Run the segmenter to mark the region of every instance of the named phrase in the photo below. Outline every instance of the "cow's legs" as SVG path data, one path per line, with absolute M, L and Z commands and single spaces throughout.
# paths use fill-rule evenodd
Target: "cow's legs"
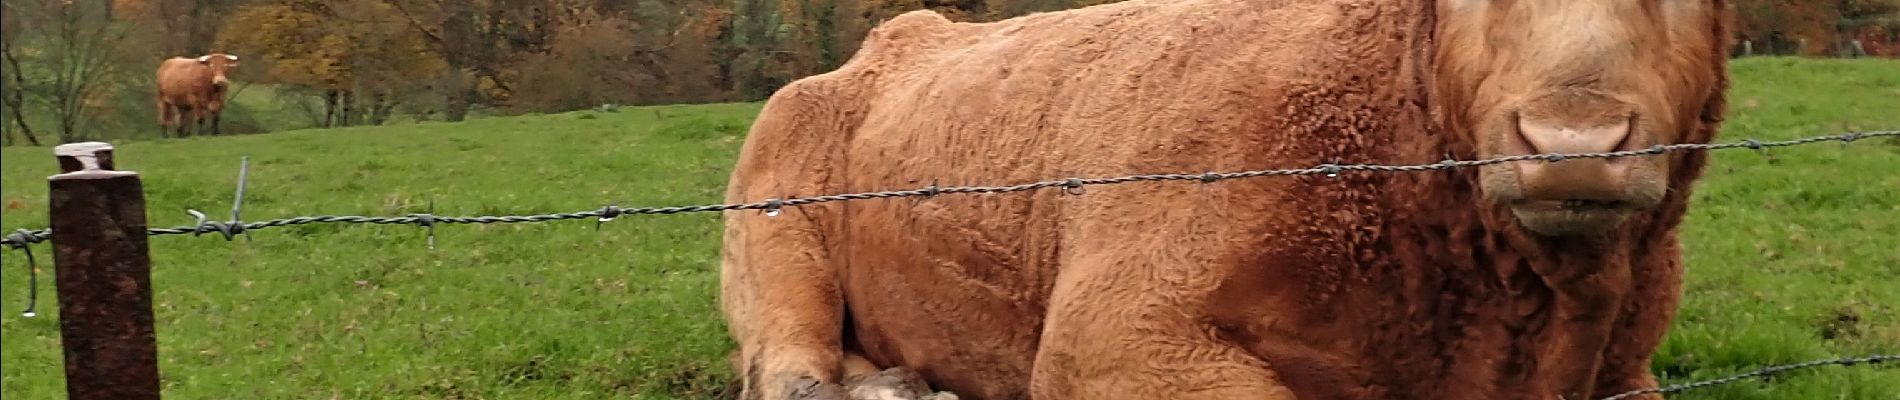
M 721 302 L 740 352 L 738 363 L 743 381 L 742 400 L 843 400 L 842 373 L 843 304 L 833 267 L 806 216 L 797 210 L 790 210 L 772 220 L 755 212 L 729 214 L 722 271 Z
M 172 107 L 161 99 L 156 102 L 156 110 L 158 114 L 158 122 L 160 126 L 160 138 L 166 138 L 170 133 L 169 131 L 174 123 L 172 116 Z
M 824 239 L 828 224 L 835 224 L 839 216 L 835 205 L 819 204 L 773 211 L 735 211 L 725 215 L 720 299 L 730 332 L 740 348 L 737 362 L 742 381 L 742 400 L 845 400 L 843 381 L 843 336 L 845 308 L 837 266 Z M 830 169 L 822 161 L 845 146 L 837 143 L 844 120 L 825 93 L 814 93 L 816 83 L 808 81 L 789 84 L 767 102 L 754 123 L 725 196 L 730 202 L 753 202 L 797 194 L 834 191 Z
M 203 105 L 204 112 L 205 116 L 208 120 L 211 135 L 216 136 L 221 135 L 221 119 L 222 109 L 224 105 L 223 101 L 213 100 Z
M 181 138 L 190 136 L 189 131 L 195 120 L 192 117 L 192 107 L 184 105 L 175 105 L 175 120 L 177 121 L 175 137 Z
M 207 113 L 205 108 L 202 105 L 197 107 L 192 107 L 193 117 L 193 135 L 202 135 L 206 134 L 205 125 L 207 121 Z
M 1110 283 L 1106 280 L 1070 281 L 1059 279 L 1031 378 L 1031 393 L 1035 400 L 1099 399 L 1106 400 L 1171 399 L 1216 400 L 1220 399 L 1291 400 L 1296 398 L 1264 361 L 1232 343 L 1216 338 L 1211 328 L 1191 318 L 1192 311 L 1131 290 L 1112 288 L 1134 288 L 1160 283 L 1156 281 Z M 1089 291 L 1102 291 L 1145 298 L 1113 298 Z M 1074 265 L 1070 271 L 1098 268 L 1092 265 Z
M 1225 305 L 1210 305 L 1216 292 L 1234 276 L 1226 234 L 1198 231 L 1196 227 L 1217 225 L 1206 220 L 1229 217 L 1199 214 L 1199 208 L 1131 210 L 1130 206 L 1104 207 L 1132 218 L 1151 217 L 1147 220 L 1123 226 L 1095 225 L 1129 221 L 1078 215 L 1074 231 L 1087 233 L 1065 241 L 1063 268 L 1053 287 L 1031 376 L 1030 391 L 1035 400 L 1134 400 L 1157 399 L 1196 400 L 1238 399 L 1257 400 L 1292 400 L 1297 398 L 1265 360 L 1218 335 L 1207 310 Z M 1104 192 L 1096 201 L 1139 204 Z

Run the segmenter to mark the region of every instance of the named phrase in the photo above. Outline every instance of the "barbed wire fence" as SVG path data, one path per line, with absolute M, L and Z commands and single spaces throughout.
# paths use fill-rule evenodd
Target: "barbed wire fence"
M 1781 141 L 1744 140 L 1730 143 L 1656 145 L 1640 150 L 1587 153 L 1552 153 L 1508 156 L 1479 160 L 1446 159 L 1436 163 L 1408 165 L 1324 164 L 1306 168 L 1272 169 L 1227 172 L 1153 174 L 1098 178 L 1069 178 L 1001 186 L 929 186 L 915 189 L 836 194 L 796 198 L 777 198 L 748 203 L 626 208 L 610 205 L 600 209 L 531 215 L 475 216 L 435 216 L 432 202 L 428 212 L 393 216 L 318 215 L 245 222 L 240 218 L 245 182 L 248 175 L 248 157 L 242 165 L 230 220 L 214 220 L 198 210 L 187 211 L 198 220 L 192 225 L 145 229 L 144 236 L 157 236 L 216 233 L 228 241 L 240 236 L 250 239 L 249 232 L 268 228 L 327 223 L 391 225 L 415 225 L 427 230 L 429 248 L 435 248 L 434 227 L 446 224 L 500 224 L 595 219 L 598 225 L 626 215 L 656 215 L 757 210 L 774 217 L 785 208 L 835 202 L 914 197 L 933 197 L 950 194 L 994 194 L 1056 189 L 1070 195 L 1082 195 L 1088 186 L 1113 185 L 1143 182 L 1186 181 L 1206 183 L 1245 178 L 1321 175 L 1332 177 L 1351 172 L 1372 173 L 1399 173 L 1441 171 L 1520 161 L 1558 162 L 1575 159 L 1601 159 L 1660 155 L 1674 152 L 1746 149 L 1761 151 L 1771 148 L 1837 142 L 1846 145 L 1863 139 L 1900 136 L 1900 130 L 1887 130 L 1817 136 Z M 1650 393 L 1669 394 L 1707 386 L 1720 385 L 1797 370 L 1832 365 L 1870 365 L 1899 360 L 1900 355 L 1880 354 L 1770 366 L 1727 377 L 1620 393 L 1600 400 L 1619 400 Z M 52 228 L 37 229 L 19 229 L 0 238 L 0 246 L 25 252 L 30 272 L 28 307 L 22 316 L 33 317 L 37 294 L 37 272 L 31 246 L 54 239 Z M 84 168 L 66 165 L 68 155 L 61 153 L 63 170 L 72 171 L 119 172 L 110 170 L 110 145 L 105 145 L 101 159 L 85 161 Z M 139 215 L 143 215 L 141 195 Z M 149 324 L 149 306 L 145 316 Z
M 933 197 L 946 194 L 995 194 L 1058 188 L 1069 194 L 1082 194 L 1087 186 L 1166 181 L 1197 181 L 1205 183 L 1234 179 L 1277 176 L 1320 175 L 1335 176 L 1347 172 L 1415 172 L 1449 170 L 1519 161 L 1539 161 L 1554 162 L 1572 159 L 1603 159 L 1661 154 L 1696 150 L 1763 149 L 1829 142 L 1849 143 L 1868 138 L 1900 136 L 1900 131 L 1871 131 L 1767 142 L 1751 139 L 1729 143 L 1656 145 L 1643 150 L 1590 153 L 1553 153 L 1511 156 L 1467 161 L 1448 159 L 1437 163 L 1410 165 L 1325 164 L 1308 168 L 1255 170 L 1223 173 L 1133 175 L 1107 178 L 1070 178 L 1004 186 L 965 186 L 941 187 L 934 185 L 916 189 L 827 195 L 800 198 L 770 199 L 749 203 L 633 208 L 610 206 L 592 210 L 528 215 L 454 217 L 420 213 L 397 216 L 304 216 L 249 222 L 231 221 L 210 220 L 196 210 L 187 211 L 198 218 L 197 224 L 148 230 L 150 236 L 220 233 L 228 240 L 245 232 L 268 228 L 320 223 L 417 225 L 426 228 L 441 224 L 484 224 L 527 223 L 595 218 L 605 221 L 624 215 L 658 215 L 749 210 L 762 210 L 774 216 L 781 208 L 844 201 L 915 197 Z M 17 248 L 50 240 L 51 229 L 20 229 L 0 238 L 0 245 Z M 241 205 L 241 184 L 239 198 L 233 205 Z
M 1656 388 L 1634 390 L 1598 399 L 1602 400 L 1620 400 L 1646 394 L 1673 394 L 1697 388 L 1730 384 L 1753 378 L 1764 378 L 1796 370 L 1835 365 L 1843 366 L 1870 365 L 1900 360 L 1900 355 L 1888 354 L 1820 360 L 1766 367 L 1748 372 L 1713 379 L 1677 384 Z

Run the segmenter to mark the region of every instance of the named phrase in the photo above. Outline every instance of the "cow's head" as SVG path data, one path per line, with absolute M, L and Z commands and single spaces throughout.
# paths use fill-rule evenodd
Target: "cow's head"
M 213 54 L 205 55 L 197 58 L 197 62 L 202 65 L 207 66 L 211 70 L 213 75 L 212 82 L 215 86 L 223 87 L 228 85 L 229 81 L 227 77 L 227 72 L 239 66 L 237 55 L 218 53 Z
M 1447 126 L 1483 158 L 1542 153 L 1588 153 L 1646 149 L 1654 145 L 1706 141 L 1722 107 L 1728 10 L 1722 0 L 1438 0 L 1436 7 L 1436 88 Z M 1480 168 L 1480 187 L 1487 199 L 1507 205 L 1525 228 L 1542 235 L 1558 236 L 1607 232 L 1632 215 L 1658 205 L 1670 189 L 1671 156 L 1640 156 L 1609 159 L 1570 159 L 1558 162 L 1530 161 L 1496 164 Z

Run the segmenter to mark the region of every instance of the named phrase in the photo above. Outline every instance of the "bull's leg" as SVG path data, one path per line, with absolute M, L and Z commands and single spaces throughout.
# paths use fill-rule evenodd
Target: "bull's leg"
M 1146 213 L 1156 218 L 1146 221 L 1080 214 L 1074 230 L 1087 233 L 1065 243 L 1062 271 L 1054 284 L 1031 376 L 1030 391 L 1035 400 L 1134 400 L 1157 399 L 1196 400 L 1292 400 L 1296 397 L 1264 360 L 1236 344 L 1217 336 L 1209 314 L 1211 297 L 1234 272 L 1220 261 L 1223 247 L 1232 244 L 1219 234 L 1191 234 L 1197 218 L 1214 218 L 1175 210 L 1132 210 L 1127 206 L 1108 207 L 1126 218 Z M 1113 194 L 1104 194 L 1100 201 L 1111 202 Z
M 176 128 L 177 132 L 175 136 L 181 138 L 190 136 L 189 131 L 195 120 L 192 117 L 192 107 L 184 105 L 176 105 L 175 112 L 178 123 Z
M 795 209 L 773 219 L 756 213 L 728 214 L 722 275 L 721 300 L 732 333 L 739 346 L 739 361 L 743 381 L 742 400 L 843 400 L 842 369 L 843 305 L 833 266 L 824 255 L 824 244 L 819 241 L 808 217 Z
M 213 112 L 209 114 L 209 122 L 211 129 L 211 135 L 216 136 L 221 136 L 221 112 Z
M 193 108 L 193 119 L 194 123 L 193 128 L 193 135 L 197 135 L 201 136 L 207 133 L 206 124 L 208 120 L 207 110 L 201 105 Z
M 744 211 L 726 213 L 720 297 L 730 333 L 739 345 L 738 365 L 742 380 L 742 400 L 844 399 L 843 358 L 844 301 L 838 278 L 840 274 L 824 240 L 827 224 L 837 223 L 836 206 L 822 204 L 791 208 L 776 212 Z M 845 117 L 832 105 L 838 100 L 818 91 L 823 82 L 801 81 L 784 87 L 769 100 L 756 119 L 734 171 L 727 195 L 728 202 L 753 202 L 795 194 L 831 192 L 831 167 L 816 160 L 839 159 L 831 156 L 845 147 L 838 143 Z
M 156 102 L 156 110 L 158 114 L 158 122 L 160 126 L 160 138 L 165 138 L 169 135 L 169 131 L 173 123 L 171 115 L 171 106 L 161 99 Z
M 1212 328 L 1192 319 L 1193 309 L 1170 303 L 1163 297 L 1124 289 L 1159 283 L 1088 278 L 1082 279 L 1059 279 L 1031 378 L 1031 392 L 1035 400 L 1086 399 L 1208 399 L 1292 400 L 1296 398 L 1264 361 L 1231 343 L 1215 337 Z M 1069 271 L 1096 269 L 1099 265 L 1074 265 Z

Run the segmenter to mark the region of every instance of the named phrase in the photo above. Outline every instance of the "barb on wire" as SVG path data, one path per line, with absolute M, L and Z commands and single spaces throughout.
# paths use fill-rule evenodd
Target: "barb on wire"
M 1751 378 L 1771 376 L 1789 371 L 1831 365 L 1851 366 L 1879 364 L 1885 362 L 1900 361 L 1900 354 L 1885 354 L 1860 357 L 1854 357 L 1812 361 L 1793 364 L 1771 366 L 1758 369 L 1754 371 L 1708 380 L 1672 385 L 1656 388 L 1634 390 L 1599 399 L 1600 400 L 1620 400 L 1646 394 L 1671 394 L 1702 387 L 1730 384 Z
M 411 214 L 407 217 L 415 219 L 415 224 L 425 228 L 427 237 L 427 247 L 431 250 L 436 249 L 436 240 L 435 229 L 436 221 L 434 201 L 432 197 L 428 202 L 426 213 L 420 214 Z
M 932 197 L 943 194 L 996 194 L 1056 188 L 1077 195 L 1084 186 L 1164 181 L 1196 181 L 1207 183 L 1223 180 L 1274 176 L 1325 175 L 1349 172 L 1414 172 L 1447 170 L 1521 161 L 1547 161 L 1559 156 L 1565 160 L 1656 155 L 1676 151 L 1733 149 L 1737 148 L 1760 149 L 1836 141 L 1849 142 L 1875 137 L 1900 136 L 1900 131 L 1874 131 L 1767 142 L 1752 139 L 1732 143 L 1656 145 L 1646 149 L 1596 153 L 1518 155 L 1479 160 L 1445 160 L 1431 164 L 1409 165 L 1328 164 L 1306 168 L 1254 170 L 1250 171 L 1136 175 L 1107 178 L 1069 178 L 1005 186 L 979 186 L 941 187 L 934 184 L 920 189 L 828 195 L 798 198 L 776 198 L 753 203 L 631 208 L 616 208 L 614 216 L 761 210 L 768 216 L 776 216 L 783 208 L 843 201 L 912 197 Z M 473 224 L 524 223 L 580 219 L 598 219 L 611 211 L 604 209 L 536 215 L 456 217 L 417 215 L 398 217 L 341 216 L 306 216 L 249 223 L 204 221 L 201 213 L 189 211 L 201 221 L 195 226 L 149 229 L 147 233 L 154 236 L 208 232 L 232 232 L 227 235 L 265 228 L 320 223 L 385 224 L 412 224 L 432 227 L 437 224 Z M 48 240 L 51 235 L 49 228 L 15 233 L 0 240 L 4 245 L 31 244 Z
M 783 206 L 789 203 L 785 202 L 787 201 L 776 198 L 766 200 L 763 204 L 764 216 L 773 217 L 780 215 Z
M 614 203 L 611 203 L 598 211 L 599 214 L 596 221 L 595 230 L 598 231 L 604 223 L 612 221 L 622 213 L 621 209 L 618 206 L 618 202 Z

